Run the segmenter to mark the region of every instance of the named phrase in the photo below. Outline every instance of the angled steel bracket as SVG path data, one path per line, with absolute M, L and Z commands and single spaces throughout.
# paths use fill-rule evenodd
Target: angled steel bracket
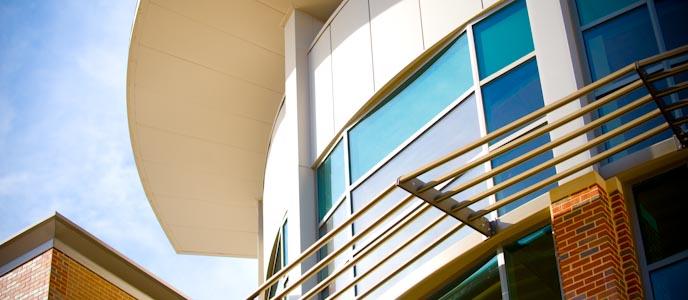
M 672 94 L 676 94 L 681 91 L 688 89 L 685 82 L 662 90 L 658 90 L 652 85 L 652 81 L 644 68 L 640 66 L 640 63 L 636 62 L 635 67 L 636 72 L 651 96 L 653 100 L 661 112 L 665 120 L 669 125 L 674 134 L 681 145 L 682 149 L 688 147 L 688 132 L 683 131 L 682 125 L 688 122 L 688 117 L 677 118 L 672 117 L 672 111 L 681 109 L 688 106 L 688 99 L 682 99 L 675 103 L 668 105 L 664 103 L 663 98 Z M 667 74 L 658 74 L 660 79 L 661 78 L 669 77 L 675 75 L 671 70 L 667 71 L 662 71 Z M 680 69 L 686 66 L 674 68 L 676 69 Z M 684 62 L 684 65 L 688 63 Z
M 404 182 L 397 182 L 397 186 L 403 189 L 444 212 L 488 237 L 494 235 L 494 230 L 493 225 L 487 218 L 483 217 L 470 221 L 470 216 L 476 212 L 467 207 L 456 211 L 452 210 L 462 203 L 452 198 L 449 198 L 439 202 L 434 201 L 443 193 L 436 189 L 432 188 L 421 192 L 417 192 L 426 184 L 424 182 L 416 178 L 414 178 Z

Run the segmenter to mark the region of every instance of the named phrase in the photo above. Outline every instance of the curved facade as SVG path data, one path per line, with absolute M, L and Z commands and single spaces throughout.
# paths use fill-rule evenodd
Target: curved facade
M 688 294 L 675 279 L 688 272 L 688 245 L 671 240 L 673 220 L 684 205 L 681 201 L 655 200 L 681 196 L 686 188 L 674 183 L 686 178 L 686 93 L 687 32 L 679 19 L 688 12 L 685 2 L 672 0 L 623 1 L 549 0 L 484 1 L 476 0 L 344 0 L 325 19 L 295 5 L 282 21 L 284 78 L 281 104 L 274 107 L 261 177 L 262 185 L 255 222 L 262 286 L 252 297 L 280 298 L 286 296 L 350 298 L 537 299 L 599 297 L 670 299 Z M 245 163 L 229 154 L 228 168 Z M 254 221 L 227 217 L 243 226 Z M 137 161 L 143 179 L 147 164 Z

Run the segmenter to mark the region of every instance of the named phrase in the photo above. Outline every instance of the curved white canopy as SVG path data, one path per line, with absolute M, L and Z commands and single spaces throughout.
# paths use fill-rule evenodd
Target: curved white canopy
M 256 258 L 258 246 L 258 209 L 269 137 L 273 119 L 282 96 L 284 83 L 283 23 L 293 5 L 321 18 L 327 17 L 339 2 L 330 0 L 291 1 L 287 0 L 206 0 L 192 1 L 170 0 L 141 0 L 133 29 L 128 63 L 127 98 L 130 133 L 134 156 L 145 192 L 158 219 L 173 246 L 179 252 Z

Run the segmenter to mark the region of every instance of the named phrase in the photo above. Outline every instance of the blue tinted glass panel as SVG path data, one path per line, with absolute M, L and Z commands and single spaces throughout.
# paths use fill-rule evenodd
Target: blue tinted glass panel
M 485 114 L 488 132 L 494 131 L 515 120 L 543 106 L 544 103 L 536 61 L 533 59 L 523 64 L 485 85 L 482 90 Z
M 283 265 L 287 266 L 288 262 L 288 246 L 287 248 L 288 235 L 287 222 L 286 220 L 282 227 L 282 242 L 281 240 L 282 245 L 282 249 Z
M 520 0 L 498 11 L 480 22 L 474 26 L 474 33 L 480 78 L 484 78 L 505 67 L 520 58 L 529 53 L 534 49 L 525 0 Z
M 685 19 L 688 14 L 688 1 L 682 0 L 656 0 L 655 4 L 657 11 L 658 17 L 666 48 L 668 50 L 688 44 L 688 25 Z
M 498 184 L 539 165 L 553 158 L 552 151 L 547 151 L 501 173 L 494 177 L 495 184 Z M 499 156 L 492 161 L 493 169 L 520 156 L 550 141 L 548 134 L 545 134 Z M 505 198 L 513 194 L 529 187 L 555 174 L 554 166 L 540 172 L 502 190 L 496 194 L 497 201 Z M 499 208 L 499 214 L 502 215 L 546 192 L 557 185 L 553 183 L 503 207 Z
M 379 106 L 349 131 L 350 170 L 352 183 L 412 135 L 449 104 L 456 100 L 473 84 L 472 79 L 467 40 L 465 35 L 459 38 L 432 62 L 422 70 L 405 86 Z
M 341 196 L 344 191 L 345 182 L 344 171 L 344 155 L 342 143 L 340 141 L 330 154 L 317 170 L 318 209 L 319 219 L 320 221 L 331 208 L 335 201 Z
M 623 142 L 649 130 L 663 123 L 664 121 L 663 117 L 659 116 L 612 138 L 604 142 L 601 146 L 601 150 L 607 150 Z M 650 102 L 602 125 L 600 134 L 608 132 L 645 114 L 656 108 L 655 102 Z M 667 131 L 652 137 L 644 141 L 627 148 L 608 158 L 601 163 L 604 164 L 617 160 L 629 154 L 648 147 L 654 144 L 670 137 L 671 133 Z M 644 96 L 648 93 L 644 88 L 640 88 L 627 95 L 617 100 L 603 106 L 597 111 L 601 115 L 605 115 L 614 111 Z
M 638 0 L 577 0 L 576 2 L 581 26 L 584 26 L 594 21 L 609 15 L 634 3 L 638 2 Z
M 584 39 L 588 61 L 593 82 L 631 63 L 658 53 L 657 43 L 653 31 L 648 11 L 646 7 L 642 6 L 597 26 L 583 32 Z
M 652 285 L 652 291 L 655 300 L 687 299 L 688 299 L 688 285 L 686 285 L 686 280 L 688 277 L 688 259 L 684 259 L 680 261 L 654 271 L 650 274 Z

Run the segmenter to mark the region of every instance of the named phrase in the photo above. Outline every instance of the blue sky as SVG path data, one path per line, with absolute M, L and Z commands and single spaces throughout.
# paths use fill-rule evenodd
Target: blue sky
M 57 0 L 47 1 L 10 0 L 0 2 L 0 242 L 57 211 L 64 215 L 175 287 L 194 299 L 234 299 L 244 297 L 257 286 L 257 260 L 183 255 L 175 254 L 157 221 L 143 192 L 132 156 L 127 125 L 125 90 L 127 57 L 131 27 L 136 7 L 136 0 Z

